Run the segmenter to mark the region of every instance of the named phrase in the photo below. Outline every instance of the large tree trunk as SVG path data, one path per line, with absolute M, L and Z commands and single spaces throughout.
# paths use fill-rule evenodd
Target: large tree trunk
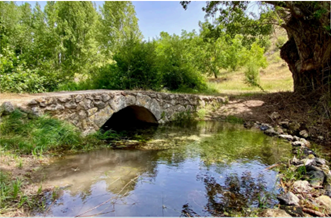
M 292 2 L 287 2 L 291 13 L 286 14 L 285 23 L 283 26 L 287 32 L 289 40 L 281 49 L 281 57 L 288 63 L 290 71 L 292 72 L 294 84 L 294 91 L 298 93 L 307 94 L 315 92 L 322 94 L 331 91 L 331 34 L 325 25 L 326 24 L 331 25 L 329 20 L 330 14 L 330 10 L 319 19 L 312 17 L 314 15 L 306 16 L 307 5 L 302 5 L 302 9 L 299 4 L 294 6 Z M 324 2 L 320 4 L 325 4 L 327 9 L 330 9 L 330 2 Z

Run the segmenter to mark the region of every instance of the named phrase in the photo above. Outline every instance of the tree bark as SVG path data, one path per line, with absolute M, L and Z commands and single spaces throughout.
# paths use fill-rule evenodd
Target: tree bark
M 330 17 L 330 10 L 324 14 L 322 18 L 316 19 L 311 13 L 309 17 L 305 15 L 305 8 L 300 8 L 301 5 L 297 5 L 292 8 L 293 4 L 289 4 L 290 13 L 286 13 L 285 24 L 283 26 L 287 32 L 289 40 L 284 45 L 281 49 L 281 56 L 288 64 L 293 77 L 294 85 L 294 92 L 300 93 L 305 95 L 312 92 L 323 93 L 331 91 L 331 35 L 330 30 L 327 30 L 325 24 L 331 25 L 327 19 L 322 20 Z M 326 2 L 328 9 L 330 8 L 330 2 Z M 302 7 L 307 7 L 307 5 L 302 4 Z

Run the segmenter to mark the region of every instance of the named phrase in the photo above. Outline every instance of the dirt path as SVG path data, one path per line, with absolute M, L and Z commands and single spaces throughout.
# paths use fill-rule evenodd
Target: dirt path
M 331 108 L 322 102 L 318 102 L 317 104 L 312 104 L 309 99 L 299 98 L 291 92 L 285 92 L 279 93 L 256 94 L 249 96 L 235 95 L 229 96 L 229 103 L 223 106 L 212 115 L 212 119 L 224 119 L 228 116 L 234 116 L 242 119 L 247 122 L 254 121 L 269 123 L 275 126 L 279 125 L 280 121 L 288 120 L 289 121 L 299 123 L 302 129 L 306 129 L 309 133 L 310 139 L 317 142 L 329 146 L 331 149 L 331 123 L 330 114 Z M 276 112 L 281 116 L 278 120 L 271 119 L 271 113 Z M 321 136 L 324 140 L 320 140 Z

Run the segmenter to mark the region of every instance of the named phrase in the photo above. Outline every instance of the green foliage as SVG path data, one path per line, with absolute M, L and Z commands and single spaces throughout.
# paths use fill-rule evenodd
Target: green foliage
M 133 4 L 129 2 L 106 2 L 99 13 L 94 7 L 92 2 L 57 2 L 49 1 L 43 11 L 38 3 L 31 9 L 30 4 L 26 3 L 18 7 L 15 2 L 0 2 L 0 45 L 1 63 L 0 67 L 1 87 L 1 92 L 42 92 L 63 89 L 69 82 L 71 89 L 75 74 L 87 74 L 95 71 L 106 63 L 112 63 L 111 55 L 118 46 L 129 37 L 134 36 L 137 40 L 141 39 Z M 57 88 L 60 83 L 61 87 Z
M 92 84 L 93 88 L 122 89 L 146 89 L 161 90 L 161 76 L 157 68 L 157 55 L 155 49 L 155 42 L 139 42 L 129 38 L 114 56 L 115 64 L 109 64 L 99 69 L 95 75 L 91 79 Z
M 226 117 L 225 121 L 231 123 L 239 124 L 243 124 L 244 122 L 245 121 L 241 118 L 234 116 L 230 115 Z
M 21 191 L 21 181 L 18 179 L 11 181 L 7 175 L 1 171 L 0 174 L 0 206 L 1 208 L 5 208 L 7 204 L 11 201 L 16 201 Z
M 195 59 L 193 54 L 189 52 L 189 42 L 184 43 L 187 39 L 184 31 L 182 38 L 176 35 L 171 36 L 163 31 L 160 35 L 161 36 L 157 43 L 158 64 L 158 68 L 162 74 L 163 82 L 163 86 L 168 89 L 172 90 L 183 89 L 190 89 L 203 90 L 207 88 L 206 82 L 195 65 L 194 63 Z
M 263 90 L 263 89 L 259 84 L 259 71 L 261 67 L 266 68 L 267 67 L 267 63 L 266 58 L 263 54 L 264 54 L 264 50 L 265 49 L 261 48 L 256 42 L 252 45 L 250 50 L 246 52 L 245 77 L 245 82 L 250 85 L 259 87 L 259 88 Z
M 47 79 L 44 75 L 41 75 L 41 71 L 37 69 L 33 70 L 30 70 L 25 62 L 26 61 L 21 60 L 19 56 L 15 56 L 13 52 L 6 48 L 2 48 L 2 54 L 0 54 L 0 92 L 35 92 L 33 93 L 39 92 L 43 92 L 51 88 L 50 83 L 51 85 L 51 78 Z
M 64 122 L 56 119 L 48 118 L 47 116 L 30 119 L 23 113 L 17 110 L 8 116 L 3 118 L 0 126 L 1 136 L 0 145 L 7 149 L 17 150 L 20 153 L 26 153 L 41 154 L 46 151 L 53 149 L 66 147 L 70 148 L 82 142 L 79 132 L 71 125 L 67 124 Z
M 197 112 L 197 115 L 200 120 L 204 120 L 207 113 L 207 112 L 205 108 L 201 108 L 203 109 L 199 109 Z
M 271 10 L 267 5 L 258 3 L 257 5 L 259 9 L 259 14 L 252 12 L 247 12 L 247 9 L 253 6 L 249 4 L 255 4 L 248 1 L 208 1 L 203 9 L 206 13 L 206 17 L 215 16 L 216 12 L 217 14 L 214 24 L 209 25 L 209 28 L 213 30 L 213 36 L 219 37 L 218 33 L 223 32 L 230 36 L 230 39 L 234 39 L 237 34 L 243 35 L 243 46 L 248 47 L 255 42 L 257 37 L 265 36 L 270 34 L 272 30 L 272 22 L 276 16 L 275 11 Z M 181 3 L 185 9 L 186 9 L 189 2 L 183 0 Z
M 231 69 L 229 70 L 234 71 L 236 70 L 240 67 L 244 65 L 244 57 L 245 49 L 242 44 L 242 39 L 244 38 L 240 35 L 236 35 L 230 42 L 227 46 L 227 47 L 224 53 L 225 59 L 225 69 Z
M 126 40 L 134 38 L 135 41 L 139 41 L 142 39 L 142 35 L 139 29 L 138 24 L 138 20 L 136 16 L 134 7 L 131 2 L 127 1 L 105 1 L 102 7 L 100 7 L 101 15 L 99 19 L 100 21 L 100 30 L 98 34 L 98 39 L 102 47 L 102 52 L 106 55 L 110 56 L 118 52 L 118 50 L 123 44 Z
M 276 47 L 279 49 L 286 43 L 287 39 L 287 37 L 285 36 L 280 36 L 279 38 L 278 36 L 276 43 Z
M 166 33 L 161 33 L 161 37 L 158 41 L 140 42 L 133 39 L 129 39 L 119 48 L 117 53 L 113 57 L 115 63 L 106 65 L 98 70 L 89 81 L 94 89 L 104 88 L 111 89 L 142 89 L 146 90 L 150 89 L 158 91 L 164 88 L 171 90 L 203 90 L 207 87 L 204 79 L 194 64 L 193 56 L 187 50 L 187 46 L 179 36 L 171 36 Z
M 157 57 L 156 50 L 156 46 L 154 42 L 138 42 L 131 39 L 126 41 L 123 47 L 120 48 L 118 53 L 113 57 L 116 62 L 118 77 L 117 81 L 121 83 L 120 84 L 122 89 L 147 89 L 160 90 L 161 87 L 160 83 L 162 79 L 157 67 L 158 62 Z

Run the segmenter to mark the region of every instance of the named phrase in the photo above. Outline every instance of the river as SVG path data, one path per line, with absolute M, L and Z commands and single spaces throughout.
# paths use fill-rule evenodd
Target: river
M 280 191 L 276 171 L 265 169 L 271 165 L 289 157 L 291 152 L 291 145 L 279 139 L 268 137 L 259 131 L 243 129 L 242 125 L 211 121 L 204 121 L 178 125 L 171 124 L 154 127 L 147 133 L 136 133 L 135 140 L 125 140 L 117 143 L 117 148 L 101 149 L 79 154 L 69 155 L 59 158 L 50 165 L 43 168 L 39 173 L 38 182 L 49 185 L 55 186 L 57 191 L 48 193 L 46 210 L 42 212 L 36 211 L 34 215 L 41 216 L 167 216 L 220 216 L 249 215 L 255 208 L 264 207 L 273 207 L 277 202 L 275 197 Z

